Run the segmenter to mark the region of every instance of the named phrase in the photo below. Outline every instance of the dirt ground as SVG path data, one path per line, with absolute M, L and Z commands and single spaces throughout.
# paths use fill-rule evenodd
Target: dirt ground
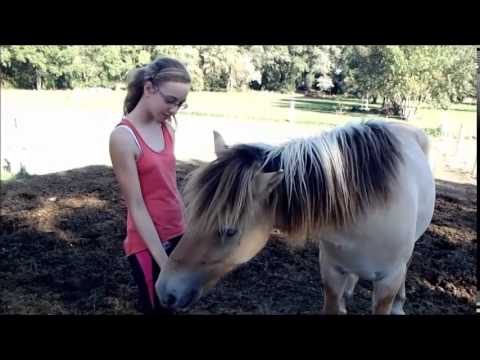
M 126 209 L 110 166 L 90 166 L 60 173 L 29 176 L 1 185 L 0 264 L 0 314 L 137 314 L 135 285 L 121 247 L 125 232 Z M 468 175 L 445 169 L 441 180 L 437 180 L 437 199 L 433 222 L 416 246 L 406 285 L 408 299 L 404 309 L 409 314 L 474 314 L 477 289 L 477 185 Z M 255 258 L 225 277 L 219 284 L 187 313 L 192 314 L 320 314 L 323 302 L 323 294 L 318 267 L 318 249 L 312 244 L 301 250 L 290 250 L 277 238 L 273 237 L 265 249 Z M 348 305 L 349 313 L 367 315 L 370 311 L 371 283 L 360 281 L 355 291 L 353 302 Z M 181 187 L 184 176 L 197 165 L 178 161 L 178 172 Z

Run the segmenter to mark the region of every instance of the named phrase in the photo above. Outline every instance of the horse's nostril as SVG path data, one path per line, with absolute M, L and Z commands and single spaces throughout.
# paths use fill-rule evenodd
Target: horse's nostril
M 171 305 L 175 304 L 176 300 L 175 296 L 171 294 L 169 294 L 167 300 L 167 305 L 169 306 L 173 306 Z

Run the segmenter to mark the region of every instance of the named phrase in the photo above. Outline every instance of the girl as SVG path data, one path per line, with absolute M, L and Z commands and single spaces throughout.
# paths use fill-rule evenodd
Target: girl
M 124 118 L 111 133 L 109 149 L 114 172 L 127 205 L 127 235 L 124 241 L 124 250 L 132 267 L 134 278 L 138 286 L 142 312 L 148 314 L 169 313 L 159 303 L 154 286 L 159 273 L 184 232 L 184 206 L 176 185 L 176 160 L 174 154 L 174 130 L 171 123 L 172 119 L 176 122 L 175 115 L 178 110 L 186 107 L 185 100 L 190 89 L 191 79 L 185 67 L 179 61 L 169 58 L 158 58 L 149 65 L 133 71 L 129 77 L 127 93 L 124 103 Z

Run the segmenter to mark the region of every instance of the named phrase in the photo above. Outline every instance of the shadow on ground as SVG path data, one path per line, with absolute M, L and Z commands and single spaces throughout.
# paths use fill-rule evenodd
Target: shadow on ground
M 111 168 L 104 166 L 91 166 L 65 172 L 39 176 L 29 176 L 1 185 L 0 268 L 2 284 L 0 291 L 0 314 L 138 314 L 136 306 L 136 290 L 130 270 L 122 251 L 122 241 L 125 235 L 126 208 Z M 474 314 L 476 290 L 476 249 L 477 245 L 476 186 L 437 181 L 438 196 L 433 222 L 416 246 L 407 281 L 408 301 L 404 309 L 411 314 Z M 312 243 L 302 250 L 290 250 L 279 238 L 273 238 L 257 257 L 227 276 L 188 312 L 192 314 L 319 314 L 324 300 L 318 267 L 318 250 Z M 349 305 L 350 313 L 367 314 L 370 310 L 371 284 L 361 281 L 355 292 L 354 302 Z M 179 188 L 182 188 L 184 176 L 201 163 L 178 161 Z

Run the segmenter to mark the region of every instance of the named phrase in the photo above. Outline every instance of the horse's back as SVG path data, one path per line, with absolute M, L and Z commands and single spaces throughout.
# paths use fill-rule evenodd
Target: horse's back
M 428 137 L 425 132 L 421 129 L 412 125 L 404 123 L 396 122 L 391 121 L 386 123 L 389 128 L 396 134 L 402 136 L 410 137 L 414 138 L 422 150 L 427 157 L 430 150 L 430 141 Z

